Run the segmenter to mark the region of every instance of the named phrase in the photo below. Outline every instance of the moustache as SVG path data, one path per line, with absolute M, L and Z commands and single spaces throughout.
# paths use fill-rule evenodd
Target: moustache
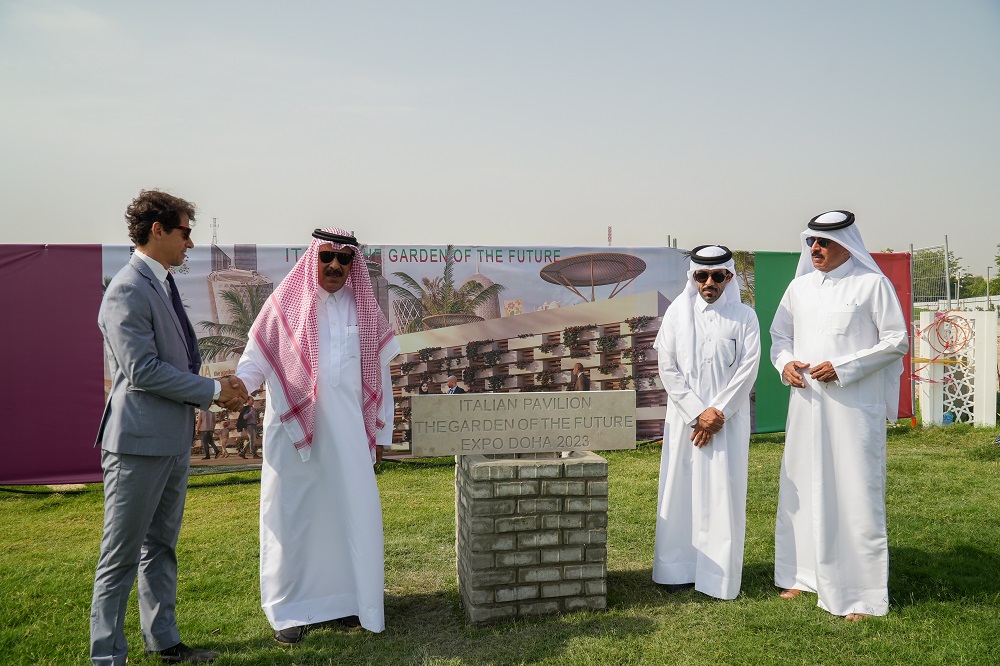
M 823 256 L 822 252 L 816 251 L 814 252 L 812 252 L 811 256 L 815 258 L 818 258 Z
M 334 277 L 341 278 L 344 274 L 344 270 L 337 268 L 328 268 L 324 271 L 324 275 L 328 277 Z

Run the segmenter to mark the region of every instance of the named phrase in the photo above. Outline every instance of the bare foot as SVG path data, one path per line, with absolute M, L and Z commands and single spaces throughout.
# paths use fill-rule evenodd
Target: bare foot
M 798 597 L 802 592 L 802 590 L 794 589 L 787 589 L 782 591 L 779 596 L 784 599 L 794 599 Z
M 860 613 L 851 613 L 843 617 L 847 622 L 857 622 L 872 616 L 870 614 Z

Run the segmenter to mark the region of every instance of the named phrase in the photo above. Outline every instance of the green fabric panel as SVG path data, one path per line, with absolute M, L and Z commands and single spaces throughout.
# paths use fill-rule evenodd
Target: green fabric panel
M 789 388 L 782 383 L 778 374 L 770 362 L 771 335 L 769 331 L 775 312 L 788 285 L 794 277 L 800 255 L 798 252 L 768 252 L 756 251 L 754 255 L 755 308 L 761 328 L 761 362 L 756 384 L 756 433 L 781 432 L 785 430 L 789 395 Z

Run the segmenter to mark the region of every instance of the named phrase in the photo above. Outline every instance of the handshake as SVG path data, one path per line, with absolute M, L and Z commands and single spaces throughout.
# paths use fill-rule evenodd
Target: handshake
M 243 382 L 236 375 L 231 375 L 220 380 L 221 390 L 218 398 L 216 404 L 230 411 L 239 411 L 246 403 L 249 396 L 248 392 Z

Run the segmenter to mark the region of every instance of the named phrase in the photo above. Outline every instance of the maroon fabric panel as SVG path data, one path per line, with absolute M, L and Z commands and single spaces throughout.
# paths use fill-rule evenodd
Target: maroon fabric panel
M 882 271 L 891 281 L 899 298 L 905 321 L 909 323 L 913 321 L 912 302 L 912 287 L 910 253 L 872 253 L 872 256 Z M 911 354 L 909 350 L 903 360 L 904 368 L 900 383 L 899 418 L 911 418 L 915 415 L 911 376 Z M 912 327 L 909 327 L 910 350 L 912 348 Z
M 102 296 L 102 249 L 100 245 L 0 245 L 0 347 L 3 351 L 3 385 L 0 412 L 3 434 L 0 440 L 0 484 L 41 484 L 101 481 L 100 450 L 93 446 L 103 410 L 104 382 L 102 338 L 96 322 Z

